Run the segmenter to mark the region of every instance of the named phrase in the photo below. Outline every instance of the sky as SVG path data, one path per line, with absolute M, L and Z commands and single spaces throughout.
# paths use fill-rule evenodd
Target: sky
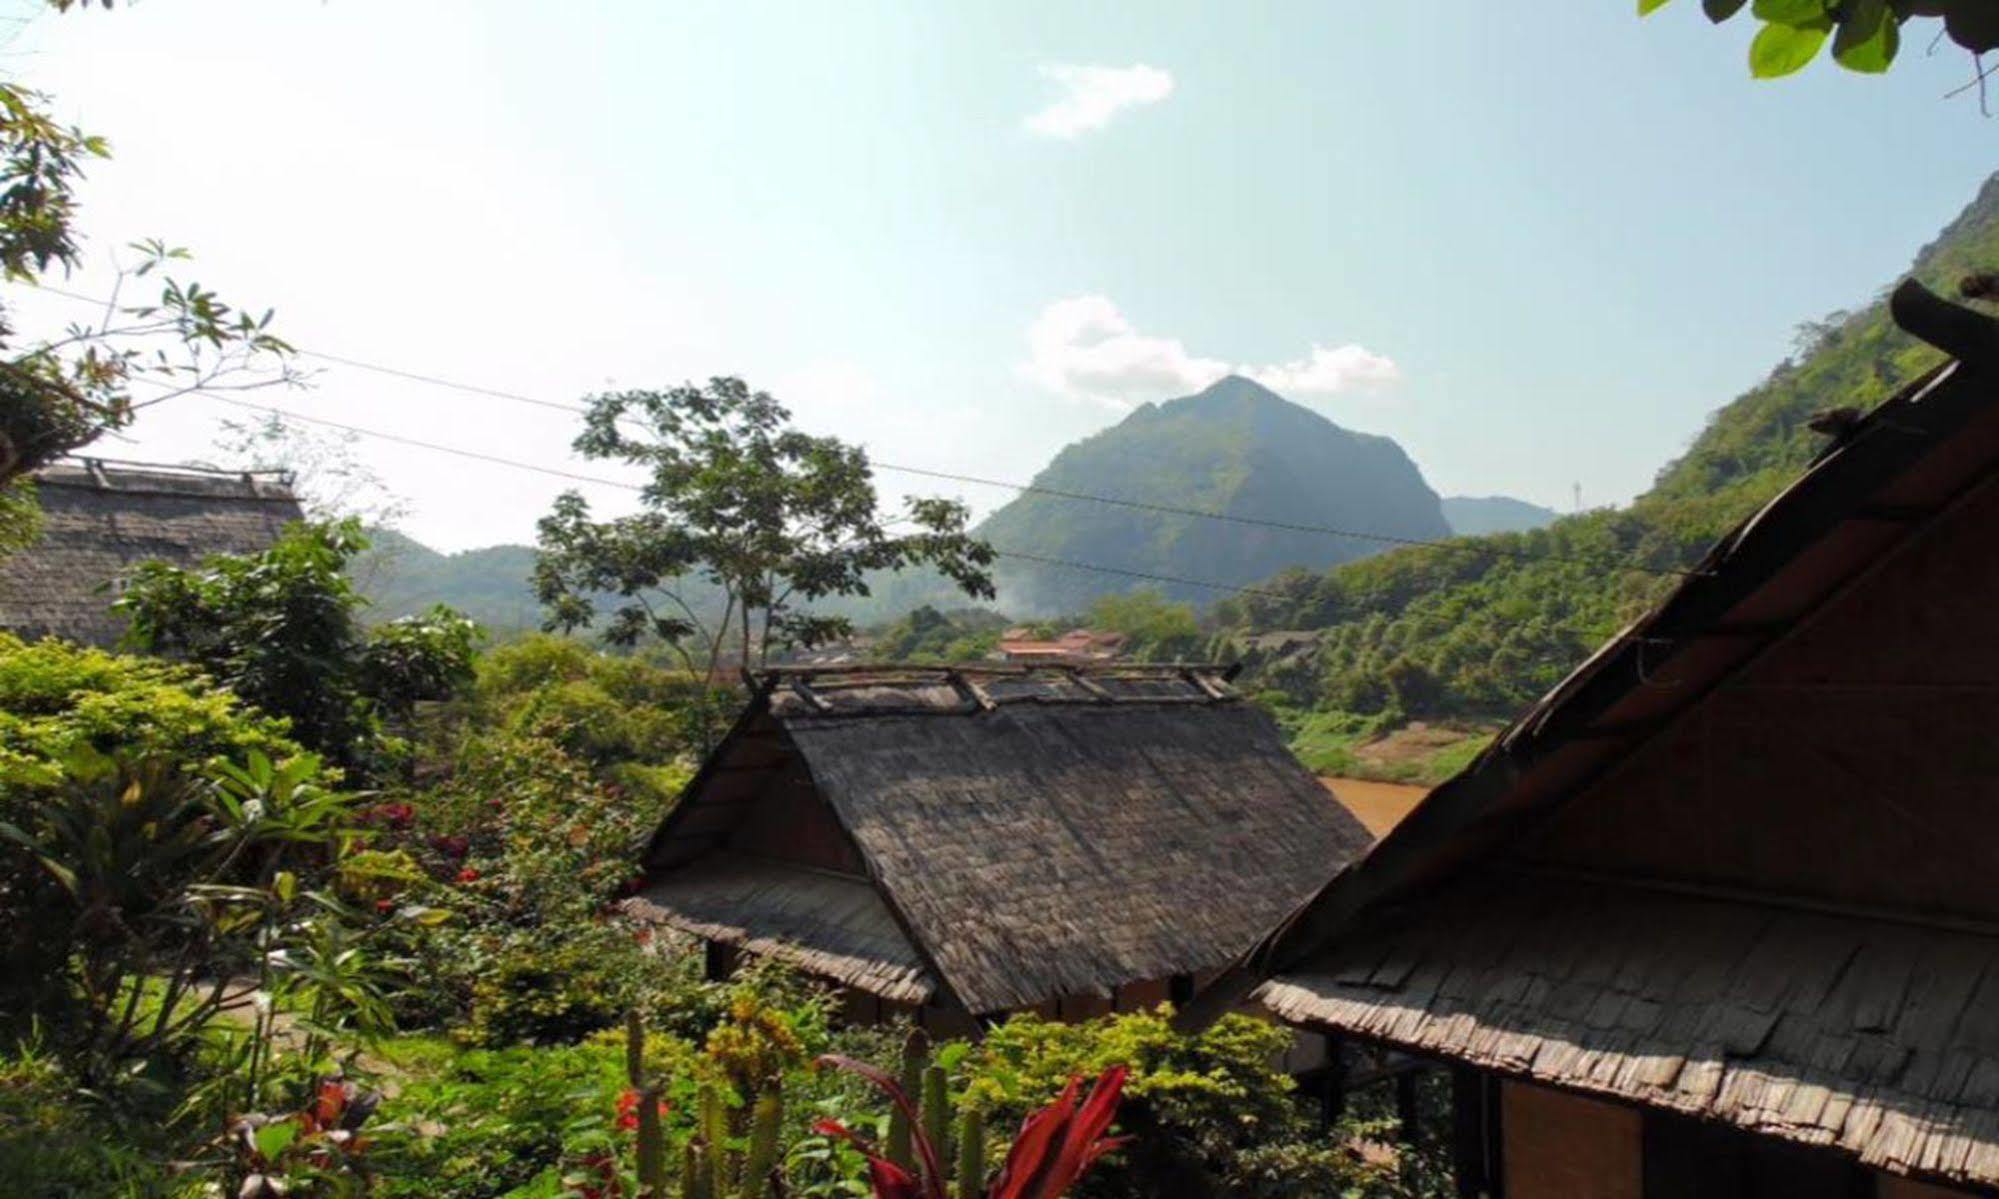
M 1890 75 L 1861 77 L 1822 62 L 1780 83 L 1747 77 L 1748 20 L 1714 29 L 1687 0 L 1639 21 L 1627 0 L 1409 4 L 716 3 L 334 0 L 145 0 L 114 11 L 33 15 L 6 43 L 0 69 L 52 96 L 54 111 L 113 142 L 82 191 L 90 263 L 63 286 L 101 296 L 132 241 L 157 236 L 194 252 L 191 276 L 245 306 L 277 309 L 275 328 L 303 349 L 551 400 L 735 374 L 785 400 L 802 428 L 865 443 L 878 461 L 1025 482 L 1063 445 L 1232 370 L 1252 376 L 1347 427 L 1395 437 L 1441 494 L 1509 494 L 1561 509 L 1627 501 L 1724 405 L 1785 356 L 1796 324 L 1870 299 L 1968 200 L 1999 160 L 1999 121 L 1944 93 L 1971 77 L 1967 56 L 1914 38 Z M 562 469 L 621 474 L 570 455 L 576 417 L 311 359 L 312 386 L 251 397 L 312 416 Z M 366 439 L 355 449 L 406 502 L 405 531 L 446 550 L 532 539 L 534 521 L 569 482 Z M 190 396 L 152 409 L 103 455 L 155 461 L 211 458 L 223 404 Z M 90 310 L 8 287 L 24 333 L 50 331 Z M 884 495 L 959 493 L 983 513 L 1011 493 L 882 472 Z M 608 510 L 630 505 L 624 492 L 584 486 Z

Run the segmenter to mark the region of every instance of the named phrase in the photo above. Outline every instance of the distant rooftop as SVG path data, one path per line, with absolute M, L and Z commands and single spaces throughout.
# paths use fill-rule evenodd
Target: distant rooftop
M 188 566 L 216 553 L 254 553 L 270 546 L 286 524 L 302 516 L 289 476 L 276 472 L 237 472 L 198 467 L 81 458 L 54 464 L 33 475 L 43 513 L 43 535 L 36 544 L 0 560 L 0 629 L 31 639 L 52 636 L 88 644 L 113 645 L 123 634 L 123 623 L 108 607 L 124 580 L 139 563 L 155 559 Z

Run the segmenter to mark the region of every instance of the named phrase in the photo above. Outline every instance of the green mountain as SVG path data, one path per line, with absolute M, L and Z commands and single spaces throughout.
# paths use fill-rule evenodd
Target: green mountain
M 1192 396 L 1138 408 L 1118 424 L 1063 449 L 1033 481 L 1036 488 L 1113 497 L 1144 505 L 1222 512 L 1247 518 L 1334 527 L 1399 538 L 1434 539 L 1451 535 L 1437 498 L 1400 446 L 1386 438 L 1349 431 L 1245 378 L 1228 377 Z M 1318 570 L 1380 551 L 1378 541 L 1269 528 L 1027 492 L 986 518 L 978 531 L 1002 551 L 1174 578 L 1241 586 L 1291 566 Z M 1099 595 L 1141 585 L 1157 587 L 1172 598 L 1208 603 L 1214 590 L 1168 581 L 1149 583 L 1008 556 L 999 563 L 1000 607 L 1017 615 L 1078 612 Z
M 1539 530 L 1465 538 L 1448 549 L 1413 547 L 1323 572 L 1294 571 L 1257 584 L 1282 598 L 1238 597 L 1220 603 L 1212 615 L 1229 632 L 1217 652 L 1240 651 L 1267 687 L 1284 690 L 1295 700 L 1358 712 L 1422 716 L 1503 717 L 1543 693 L 1615 629 L 1660 597 L 1673 578 L 1646 569 L 1688 567 L 1714 540 L 1793 480 L 1825 443 L 1805 425 L 1818 409 L 1841 405 L 1874 406 L 1939 360 L 1938 352 L 1901 333 L 1881 298 L 1806 326 L 1798 355 L 1779 364 L 1761 383 L 1713 414 L 1686 453 L 1663 468 L 1651 489 L 1628 507 L 1565 517 Z M 1909 273 L 1947 295 L 1968 272 L 1999 266 L 1999 175 L 1993 176 L 1961 216 L 1918 253 Z M 1258 646 L 1279 640 L 1255 635 L 1280 630 L 1318 630 L 1316 652 L 1259 655 Z
M 356 585 L 370 601 L 369 620 L 386 621 L 443 603 L 464 613 L 495 633 L 538 628 L 541 612 L 529 583 L 535 556 L 534 548 L 522 545 L 496 545 L 446 555 L 391 529 L 373 529 L 368 532 L 373 546 L 349 568 Z
M 1507 496 L 1494 495 L 1481 497 L 1463 496 L 1444 497 L 1441 502 L 1443 514 L 1453 533 L 1462 536 L 1469 536 L 1503 532 L 1518 532 L 1544 527 L 1560 517 L 1556 511 Z

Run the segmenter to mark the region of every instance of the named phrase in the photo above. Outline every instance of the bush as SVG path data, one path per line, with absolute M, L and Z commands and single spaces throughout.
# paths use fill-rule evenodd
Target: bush
M 82 1083 L 36 1044 L 28 1043 L 0 1055 L 0 1175 L 10 1199 L 73 1199 L 78 1196 L 116 1195 L 124 1199 L 190 1199 L 203 1193 L 200 1183 L 174 1176 L 164 1164 L 174 1147 L 158 1139 L 159 1124 L 149 1120 L 109 1119 L 90 1099 Z
M 368 546 L 356 521 L 294 525 L 262 554 L 212 556 L 194 570 L 155 561 L 141 565 L 114 606 L 131 620 L 129 640 L 142 649 L 196 663 L 250 703 L 289 719 L 297 739 L 342 767 L 370 775 L 384 773 L 403 748 L 388 732 L 390 722 L 407 722 L 417 702 L 444 699 L 470 678 L 477 627 L 445 607 L 368 631 L 359 622 L 363 599 L 343 572 L 351 559 Z
M 191 767 L 259 752 L 281 762 L 302 752 L 289 737 L 287 724 L 249 709 L 197 671 L 151 659 L 113 654 L 49 639 L 32 645 L 0 632 L 0 794 L 20 795 L 25 788 L 54 786 L 62 777 L 64 763 L 80 749 L 137 759 L 169 754 Z
M 970 1096 L 996 1113 L 989 1126 L 1007 1127 L 1057 1095 L 1071 1077 L 1090 1077 L 1118 1063 L 1132 1068 L 1119 1123 L 1134 1142 L 1091 1174 L 1076 1191 L 1082 1197 L 1335 1194 L 1358 1180 L 1347 1157 L 1326 1151 L 1329 1144 L 1293 1098 L 1294 1082 L 1274 1065 L 1292 1037 L 1285 1028 L 1241 1015 L 1230 1015 L 1196 1037 L 1174 1032 L 1167 1007 L 1154 1012 L 1117 1015 L 1079 1024 L 1059 1024 L 1028 1015 L 1016 1016 L 992 1032 L 972 1056 Z

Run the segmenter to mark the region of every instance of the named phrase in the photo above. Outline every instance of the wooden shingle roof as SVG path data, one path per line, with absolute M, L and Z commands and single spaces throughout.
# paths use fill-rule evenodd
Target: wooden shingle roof
M 1370 843 L 1366 832 L 1289 753 L 1270 717 L 1236 697 L 1218 673 L 1207 669 L 969 667 L 952 670 L 867 669 L 765 676 L 745 717 L 697 778 L 654 842 L 648 887 L 687 895 L 696 877 L 741 839 L 756 807 L 759 771 L 797 771 L 830 810 L 854 856 L 853 874 L 873 886 L 945 1001 L 980 1015 L 1020 1009 L 1066 995 L 1107 995 L 1121 984 L 1210 971 L 1231 961 L 1277 919 Z M 708 895 L 706 924 L 731 923 L 745 937 L 791 937 L 804 953 L 839 952 L 837 938 L 784 928 L 741 903 L 720 920 Z M 909 957 L 878 951 L 881 969 L 909 965 Z M 691 928 L 694 904 L 682 902 L 671 922 Z
M 85 460 L 38 470 L 33 479 L 43 514 L 43 533 L 36 544 L 0 559 L 0 629 L 28 639 L 52 636 L 86 644 L 113 646 L 123 634 L 123 622 L 109 610 L 118 584 L 139 563 L 153 559 L 189 566 L 212 554 L 254 553 L 269 547 L 288 522 L 301 518 L 299 503 L 287 485 L 273 476 Z

